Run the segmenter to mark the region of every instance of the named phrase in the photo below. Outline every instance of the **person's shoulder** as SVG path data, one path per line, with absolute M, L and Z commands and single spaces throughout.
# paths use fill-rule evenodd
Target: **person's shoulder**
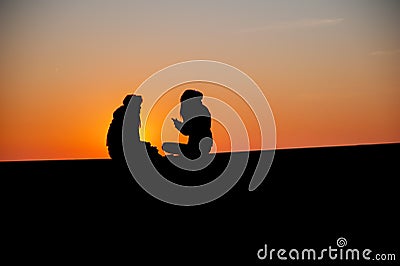
M 117 119 L 122 117 L 123 118 L 125 114 L 126 110 L 126 106 L 121 106 L 119 107 L 115 110 L 113 114 L 113 118 L 117 118 Z

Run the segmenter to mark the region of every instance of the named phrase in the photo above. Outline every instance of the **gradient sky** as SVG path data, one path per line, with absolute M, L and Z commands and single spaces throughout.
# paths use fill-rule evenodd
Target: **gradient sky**
M 106 158 L 105 137 L 113 112 L 121 103 L 125 95 L 132 92 L 151 74 L 174 63 L 195 59 L 206 59 L 224 62 L 240 69 L 253 78 L 262 89 L 270 104 L 276 120 L 278 148 L 392 142 L 400 142 L 400 33 L 400 5 L 398 1 L 144 1 L 0 1 L 0 160 L 83 158 Z M 230 145 L 217 139 L 218 147 Z

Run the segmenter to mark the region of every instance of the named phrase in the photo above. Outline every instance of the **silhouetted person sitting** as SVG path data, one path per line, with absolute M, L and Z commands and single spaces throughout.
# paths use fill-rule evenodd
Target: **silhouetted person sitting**
M 106 143 L 110 157 L 115 160 L 124 160 L 123 148 L 122 145 L 122 130 L 123 122 L 126 110 L 129 103 L 133 96 L 134 95 L 127 95 L 124 99 L 122 105 L 114 111 L 113 115 L 113 119 L 110 125 L 107 135 L 107 141 Z M 138 107 L 139 108 L 142 101 L 141 96 L 135 96 Z
M 139 132 L 140 122 L 140 112 L 142 100 L 142 96 L 132 95 L 127 95 L 123 101 L 123 105 L 116 109 L 113 114 L 113 119 L 110 125 L 107 135 L 107 139 L 106 146 L 107 144 L 109 154 L 112 159 L 118 161 L 124 161 L 125 159 L 123 149 L 122 136 L 122 132 L 123 122 L 127 107 L 131 100 L 133 103 L 133 107 L 135 110 L 135 125 L 137 128 L 133 136 L 130 136 L 133 142 L 140 142 Z M 147 141 L 146 144 L 147 151 L 151 158 L 155 158 L 158 156 L 158 152 L 157 148 L 151 146 Z
M 180 109 L 180 114 L 183 120 L 182 122 L 174 118 L 172 119 L 176 128 L 184 135 L 189 137 L 187 144 L 167 142 L 163 144 L 162 148 L 167 153 L 175 155 L 183 155 L 190 159 L 197 159 L 203 154 L 208 154 L 210 151 L 213 144 L 211 128 L 211 115 L 207 107 L 202 102 L 203 95 L 201 92 L 194 90 L 186 90 L 182 95 L 180 99 L 181 104 Z

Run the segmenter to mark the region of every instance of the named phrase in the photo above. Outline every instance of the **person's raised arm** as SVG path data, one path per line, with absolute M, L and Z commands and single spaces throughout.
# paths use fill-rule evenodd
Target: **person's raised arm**
M 181 131 L 182 131 L 183 123 L 177 119 L 176 118 L 172 118 L 172 120 L 176 129 L 178 130 L 183 134 Z

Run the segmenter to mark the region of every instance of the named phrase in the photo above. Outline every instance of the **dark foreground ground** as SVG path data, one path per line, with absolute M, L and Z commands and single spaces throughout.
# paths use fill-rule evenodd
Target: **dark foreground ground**
M 182 207 L 166 204 L 150 196 L 135 183 L 134 179 L 121 170 L 110 160 L 82 160 L 26 162 L 0 162 L 1 187 L 4 195 L 2 216 L 3 254 L 9 256 L 16 265 L 23 261 L 55 264 L 64 260 L 75 264 L 101 262 L 110 265 L 119 265 L 118 260 L 126 260 L 131 265 L 186 264 L 201 263 L 209 265 L 236 263 L 240 265 L 278 263 L 301 264 L 295 261 L 257 260 L 257 251 L 267 243 L 269 249 L 297 249 L 312 248 L 316 250 L 336 246 L 337 237 L 347 238 L 347 248 L 370 249 L 375 253 L 396 253 L 397 264 L 400 259 L 398 230 L 399 224 L 399 144 L 281 150 L 277 151 L 270 172 L 260 187 L 252 192 L 247 191 L 251 175 L 250 168 L 232 190 L 219 199 L 211 203 L 193 207 Z M 362 264 L 386 265 L 394 263 L 370 261 Z M 326 259 L 325 263 L 334 264 L 343 262 Z

